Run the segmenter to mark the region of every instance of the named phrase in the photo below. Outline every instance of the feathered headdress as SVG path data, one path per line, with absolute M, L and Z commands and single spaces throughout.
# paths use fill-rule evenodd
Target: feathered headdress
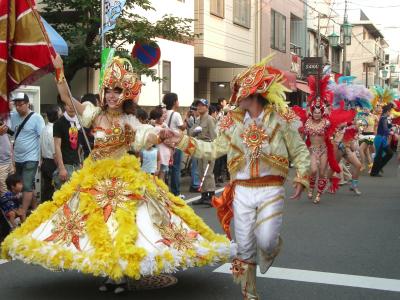
M 285 109 L 287 106 L 285 92 L 290 92 L 283 84 L 285 80 L 283 73 L 279 70 L 266 65 L 272 60 L 272 55 L 270 55 L 257 64 L 250 67 L 243 72 L 237 75 L 231 82 L 231 88 L 232 94 L 229 102 L 233 105 L 239 104 L 243 99 L 252 95 L 259 94 L 269 102 L 274 105 L 279 109 Z
M 340 106 L 340 102 L 343 101 L 346 103 L 347 108 L 356 108 L 356 107 L 372 109 L 371 100 L 373 97 L 372 93 L 365 87 L 362 85 L 350 84 L 344 83 L 339 84 L 334 84 L 330 85 L 330 90 L 332 90 L 334 97 L 333 106 L 336 108 Z
M 393 90 L 386 86 L 384 87 L 379 86 L 375 86 L 371 89 L 372 95 L 373 93 L 372 105 L 375 109 L 376 106 L 381 106 L 381 107 L 393 102 L 395 98 L 395 94 Z
M 118 104 L 122 104 L 124 101 L 129 100 L 136 101 L 141 89 L 142 83 L 139 79 L 139 76 L 135 73 L 133 71 L 132 65 L 128 59 L 117 57 L 113 57 L 111 61 L 107 63 L 104 72 L 104 78 L 102 78 L 100 92 L 100 102 L 102 107 L 106 105 L 105 97 L 105 93 L 106 89 L 111 89 L 118 88 L 122 90 L 121 94 L 118 100 Z
M 330 80 L 330 76 L 326 74 L 319 82 L 319 95 L 317 95 L 317 84 L 316 79 L 313 75 L 308 77 L 308 82 L 311 92 L 308 98 L 307 104 L 311 114 L 316 109 L 320 110 L 322 114 L 327 114 L 327 107 L 331 105 L 332 101 L 332 94 L 330 90 L 328 90 L 328 85 Z

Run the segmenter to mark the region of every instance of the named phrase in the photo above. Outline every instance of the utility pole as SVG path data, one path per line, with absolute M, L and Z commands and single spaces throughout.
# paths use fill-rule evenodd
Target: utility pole
M 320 57 L 320 53 L 321 53 L 320 49 L 321 45 L 321 40 L 320 25 L 320 21 L 321 17 L 320 13 L 318 13 L 318 17 L 317 34 L 317 52 L 316 57 Z
M 320 50 L 321 42 L 320 25 L 320 21 L 321 17 L 319 11 L 318 13 L 318 18 L 317 37 L 317 50 L 316 57 L 322 57 L 320 56 L 321 52 Z M 319 64 L 318 69 L 316 85 L 316 97 L 318 97 L 319 99 L 320 93 L 320 88 L 319 84 L 320 80 L 322 66 L 320 65 Z
M 344 26 L 342 26 L 342 30 L 343 42 L 343 57 L 342 72 L 345 77 L 347 74 L 347 67 L 346 69 L 347 63 L 347 41 L 346 39 Z M 347 7 L 348 3 L 347 0 L 345 0 L 344 20 L 343 24 L 347 24 L 348 20 L 347 13 Z
M 104 26 L 104 22 L 105 6 L 104 0 L 101 0 L 101 27 L 100 31 L 101 37 L 101 50 L 103 50 L 105 46 Z

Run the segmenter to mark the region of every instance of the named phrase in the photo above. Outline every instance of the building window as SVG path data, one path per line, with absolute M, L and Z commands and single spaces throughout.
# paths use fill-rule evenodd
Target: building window
M 343 75 L 350 75 L 351 73 L 351 61 L 347 61 L 346 64 L 345 68 L 346 67 Z
M 332 64 L 331 62 L 332 71 L 335 73 L 340 73 L 340 51 L 336 48 L 332 48 Z
M 234 3 L 233 10 L 233 23 L 244 27 L 249 28 L 251 27 L 251 1 L 249 0 L 234 0 L 233 5 Z
M 224 0 L 210 0 L 210 12 L 211 14 L 219 17 L 224 18 L 225 7 Z
M 283 15 L 273 10 L 271 10 L 271 48 L 284 52 L 286 52 L 286 17 Z
M 163 61 L 162 64 L 163 79 L 162 90 L 163 94 L 172 92 L 171 91 L 171 62 L 169 61 Z

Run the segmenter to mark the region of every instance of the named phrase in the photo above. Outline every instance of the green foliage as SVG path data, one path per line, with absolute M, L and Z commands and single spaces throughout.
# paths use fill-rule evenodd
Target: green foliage
M 100 52 L 101 50 L 99 30 L 101 22 L 101 1 L 97 0 L 40 0 L 43 6 L 44 16 L 55 28 L 63 37 L 67 41 L 69 48 L 69 55 L 64 58 L 65 75 L 68 81 L 72 80 L 77 71 L 83 67 L 100 68 Z M 192 30 L 192 19 L 180 18 L 168 15 L 153 23 L 136 13 L 139 10 L 149 11 L 154 9 L 151 4 L 151 0 L 127 0 L 124 10 L 117 22 L 117 27 L 106 35 L 106 47 L 113 47 L 117 49 L 117 53 L 125 57 L 130 57 L 126 47 L 136 41 L 151 41 L 158 37 L 180 42 L 190 42 L 194 37 Z M 134 67 L 138 73 L 150 76 L 154 79 L 158 79 L 151 71 L 137 61 L 131 61 Z

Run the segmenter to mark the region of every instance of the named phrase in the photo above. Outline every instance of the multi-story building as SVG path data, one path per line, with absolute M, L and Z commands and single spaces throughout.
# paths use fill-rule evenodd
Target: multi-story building
M 261 2 L 264 6 L 261 12 L 261 56 L 266 56 L 274 52 L 275 58 L 271 64 L 273 66 L 286 71 L 291 71 L 300 77 L 300 70 L 295 69 L 293 64 L 296 60 L 292 57 L 304 57 L 306 48 L 306 28 L 304 19 L 305 15 L 305 6 L 303 2 L 299 0 L 273 0 L 271 1 L 265 0 Z
M 352 29 L 352 39 L 351 44 L 347 46 L 347 65 L 350 71 L 349 73 L 357 77 L 356 81 L 369 87 L 373 85 L 381 85 L 384 83 L 384 79 L 382 75 L 382 70 L 385 64 L 385 49 L 388 48 L 388 44 L 385 40 L 383 35 L 371 20 L 370 21 L 360 9 L 358 21 L 357 19 L 350 20 L 353 26 Z
M 230 93 L 230 88 L 229 84 L 234 75 L 238 73 L 244 68 L 254 63 L 260 56 L 257 52 L 259 22 L 257 5 L 259 0 L 195 0 L 195 6 L 194 10 L 195 18 L 195 34 L 199 35 L 195 42 L 195 55 L 194 59 L 195 65 L 195 98 L 203 97 L 215 102 L 221 97 L 229 97 Z
M 274 58 L 270 65 L 284 71 L 286 76 L 286 85 L 292 92 L 289 96 L 289 100 L 293 103 L 300 104 L 303 96 L 300 92 L 308 90 L 306 86 L 305 82 L 301 81 L 301 59 L 305 56 L 307 47 L 306 38 L 306 6 L 302 0 L 263 0 L 261 5 L 263 5 L 261 11 L 261 38 L 260 47 L 261 56 L 263 57 L 274 53 Z M 295 92 L 299 89 L 299 93 Z
M 306 47 L 305 6 L 302 0 L 195 0 L 195 32 L 201 36 L 195 41 L 195 97 L 205 97 L 215 101 L 220 97 L 229 97 L 230 93 L 229 83 L 235 75 L 246 67 L 259 61 L 272 53 L 276 54 L 271 65 L 287 72 L 288 85 L 292 90 L 296 91 L 296 77 L 301 78 L 301 58 L 305 55 Z

